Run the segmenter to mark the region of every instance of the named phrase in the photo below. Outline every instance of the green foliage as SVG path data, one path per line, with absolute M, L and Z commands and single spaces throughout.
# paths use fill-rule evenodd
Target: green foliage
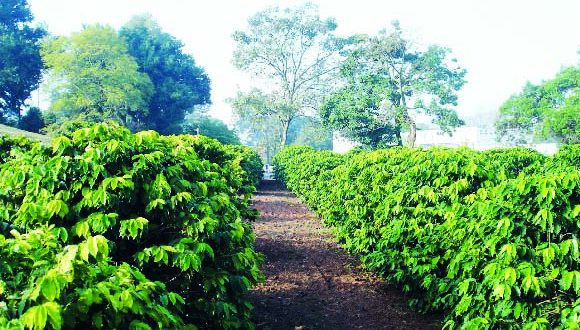
M 135 16 L 119 30 L 119 34 L 127 44 L 129 53 L 134 57 L 139 66 L 139 71 L 145 73 L 151 79 L 154 89 L 151 99 L 146 107 L 149 111 L 141 120 L 142 125 L 148 129 L 153 129 L 163 134 L 172 134 L 181 133 L 181 126 L 187 113 L 191 112 L 196 105 L 210 104 L 210 79 L 202 68 L 196 65 L 193 57 L 183 52 L 183 44 L 171 35 L 162 31 L 158 24 L 149 15 Z
M 198 116 L 185 122 L 182 129 L 182 133 L 187 134 L 199 134 L 216 139 L 223 144 L 240 144 L 240 140 L 234 131 L 228 128 L 228 126 L 222 121 L 218 119 L 205 116 Z
M 571 144 L 567 145 L 562 145 L 558 151 L 553 157 L 553 162 L 557 166 L 568 166 L 573 167 L 580 168 L 580 144 Z
M 246 185 L 252 185 L 257 188 L 262 178 L 263 174 L 263 169 L 264 165 L 262 160 L 255 150 L 250 147 L 241 145 L 228 145 L 224 148 L 231 153 L 235 155 L 235 162 L 238 162 L 241 168 L 244 170 L 246 179 Z
M 282 172 L 279 177 L 330 225 L 348 250 L 360 255 L 365 266 L 374 270 L 415 297 L 410 304 L 423 311 L 442 311 L 445 316 L 445 328 L 478 329 L 577 329 L 580 317 L 580 253 L 578 247 L 580 204 L 580 169 L 569 165 L 567 160 L 578 157 L 578 148 L 566 148 L 551 159 L 525 149 L 504 149 L 478 153 L 467 149 L 438 149 L 420 150 L 396 147 L 372 152 L 361 151 L 342 156 L 300 148 L 286 148 L 276 156 L 276 167 Z
M 45 36 L 46 32 L 43 28 L 30 26 L 33 19 L 27 0 L 2 0 L 0 6 L 0 123 L 18 123 L 21 108 L 29 97 L 31 92 L 38 87 L 43 66 L 40 54 L 40 40 Z
M 60 116 L 60 117 L 54 112 L 47 112 L 45 119 L 46 126 L 41 131 L 53 137 L 57 137 L 63 135 L 69 136 L 79 129 L 90 127 L 97 123 L 104 122 L 113 125 L 117 125 L 120 123 L 111 119 L 104 120 L 100 114 L 93 112 L 85 113 L 81 113 L 71 118 Z
M 425 51 L 417 50 L 410 41 L 404 38 L 398 22 L 394 22 L 392 31 L 381 30 L 377 36 L 357 36 L 355 46 L 348 51 L 346 59 L 341 66 L 340 73 L 346 84 L 330 95 L 322 109 L 321 116 L 327 125 L 342 132 L 345 136 L 366 146 L 377 148 L 402 144 L 401 131 L 408 128 L 410 132 L 407 144 L 413 148 L 416 134 L 416 123 L 413 117 L 418 114 L 425 114 L 431 117 L 433 122 L 449 133 L 456 127 L 463 125 L 462 121 L 450 106 L 457 105 L 457 92 L 464 84 L 466 71 L 456 66 L 455 59 L 448 59 L 449 49 L 432 44 Z
M 328 150 L 332 149 L 332 144 L 333 138 L 331 130 L 323 125 L 320 119 L 312 117 L 300 117 L 293 122 L 289 127 L 288 138 L 289 144 L 298 145 L 307 145 L 319 150 Z
M 250 315 L 251 306 L 243 296 L 262 276 L 258 267 L 262 257 L 253 250 L 254 236 L 250 226 L 241 217 L 249 212 L 246 197 L 239 194 L 250 189 L 239 161 L 215 140 L 205 141 L 188 135 L 165 137 L 151 130 L 133 134 L 126 129 L 113 125 L 98 124 L 55 139 L 50 149 L 37 146 L 12 148 L 0 167 L 0 269 L 0 328 L 139 329 L 251 328 Z M 19 142 L 7 141 L 4 145 L 15 145 Z
M 148 76 L 138 71 L 139 65 L 129 53 L 126 45 L 113 28 L 99 25 L 85 26 L 81 32 L 74 33 L 67 37 L 60 37 L 46 41 L 43 45 L 42 50 L 43 59 L 50 70 L 49 83 L 51 90 L 52 103 L 49 110 L 55 113 L 58 122 L 74 119 L 80 115 L 96 118 L 96 121 L 114 120 L 133 130 L 137 130 L 144 127 L 147 114 L 149 101 L 153 92 L 153 86 Z
M 275 167 L 275 177 L 279 180 L 285 183 L 288 181 L 287 173 L 289 173 L 291 167 L 297 165 L 297 156 L 306 153 L 311 153 L 315 151 L 315 149 L 309 146 L 287 146 L 280 152 L 274 156 L 274 160 L 273 164 Z
M 553 79 L 545 81 L 538 85 L 527 83 L 520 94 L 511 96 L 500 108 L 500 117 L 495 124 L 498 135 L 503 139 L 518 143 L 530 142 L 535 138 L 554 138 L 565 144 L 580 143 L 580 84 L 580 67 L 573 66 L 562 69 Z
M 43 115 L 40 109 L 36 107 L 30 107 L 24 116 L 22 116 L 18 124 L 18 128 L 24 130 L 35 133 L 38 133 L 45 127 L 45 123 Z
M 216 164 L 220 164 L 223 168 L 220 172 L 230 187 L 235 190 L 236 196 L 244 196 L 240 199 L 234 199 L 232 202 L 237 205 L 241 212 L 241 216 L 250 219 L 256 218 L 257 214 L 255 210 L 249 210 L 247 208 L 251 195 L 255 190 L 255 178 L 261 176 L 262 167 L 254 166 L 258 155 L 250 149 L 243 147 L 238 148 L 235 146 L 225 146 L 214 139 L 199 135 L 194 136 L 188 135 L 181 135 L 180 137 L 188 142 L 199 157 L 207 159 Z
M 23 153 L 25 153 L 36 147 L 36 148 L 40 148 L 39 144 L 38 142 L 34 142 L 24 137 L 11 137 L 4 135 L 0 135 L 0 165 L 15 157 L 19 157 Z
M 488 159 L 495 171 L 499 172 L 501 171 L 506 172 L 505 175 L 509 177 L 517 177 L 521 171 L 527 174 L 539 171 L 547 160 L 547 158 L 535 150 L 521 147 L 514 147 L 516 148 L 493 149 L 482 152 Z

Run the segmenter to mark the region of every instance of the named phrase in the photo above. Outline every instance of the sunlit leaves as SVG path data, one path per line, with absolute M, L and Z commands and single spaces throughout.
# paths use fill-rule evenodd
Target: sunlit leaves
M 29 308 L 22 316 L 23 323 L 27 329 L 39 330 L 44 329 L 48 322 L 54 329 L 60 329 L 62 325 L 61 307 L 57 304 L 53 302 L 47 302 L 43 304 Z
M 120 237 L 129 237 L 134 239 L 141 235 L 149 222 L 147 219 L 140 217 L 139 218 L 120 221 Z
M 138 119 L 147 113 L 147 106 L 153 92 L 153 86 L 148 76 L 140 71 L 137 62 L 129 53 L 124 41 L 112 27 L 98 25 L 84 26 L 82 31 L 66 36 L 50 39 L 45 41 L 42 48 L 43 62 L 51 69 L 50 81 L 52 101 L 50 108 L 59 118 L 73 118 L 81 116 L 85 121 L 96 122 L 112 119 L 134 128 Z M 114 149 L 115 142 L 110 142 L 109 150 Z

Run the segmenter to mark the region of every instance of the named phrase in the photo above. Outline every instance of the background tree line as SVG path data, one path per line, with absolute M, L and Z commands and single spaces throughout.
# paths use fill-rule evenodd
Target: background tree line
M 236 116 L 239 129 L 248 132 L 251 142 L 262 149 L 263 154 L 272 155 L 285 145 L 300 142 L 320 148 L 327 148 L 332 145 L 332 130 L 367 148 L 378 148 L 396 145 L 414 146 L 418 127 L 437 127 L 449 134 L 464 123 L 456 111 L 458 93 L 465 83 L 466 70 L 460 67 L 448 48 L 438 45 L 421 46 L 407 36 L 398 21 L 374 35 L 363 34 L 341 37 L 335 34 L 337 24 L 334 18 L 321 18 L 316 5 L 307 4 L 291 8 L 270 7 L 249 18 L 247 28 L 232 34 L 236 45 L 233 62 L 237 67 L 251 75 L 253 85 L 230 100 Z M 580 135 L 578 124 L 580 113 L 578 93 L 578 65 L 563 70 L 555 79 L 537 86 L 528 85 L 521 95 L 514 96 L 503 105 L 496 125 L 498 138 L 506 140 L 508 134 L 514 134 L 520 139 L 531 132 L 544 139 L 552 139 L 562 143 L 578 143 Z M 304 134 L 296 122 L 309 122 L 309 130 L 320 134 L 294 140 Z M 298 132 L 290 133 L 296 125 Z
M 498 119 L 495 124 L 498 135 L 503 140 L 513 144 L 524 144 L 536 141 L 548 140 L 571 144 L 580 144 L 580 65 L 563 67 L 560 72 L 553 78 L 542 82 L 536 85 L 529 82 L 525 85 L 520 93 L 513 95 L 501 105 Z
M 192 56 L 184 52 L 182 43 L 166 32 L 148 15 L 135 16 L 118 31 L 109 26 L 96 24 L 84 26 L 82 30 L 67 36 L 49 36 L 44 27 L 32 27 L 33 18 L 26 0 L 8 0 L 0 3 L 0 89 L 0 123 L 9 124 L 30 131 L 37 132 L 41 130 L 54 134 L 78 128 L 95 122 L 115 121 L 134 131 L 152 129 L 164 134 L 191 133 L 198 132 L 219 137 L 234 143 L 240 143 L 234 133 L 223 123 L 206 115 L 205 110 L 210 102 L 210 80 L 204 69 L 198 66 Z M 43 75 L 50 97 L 50 106 L 45 112 L 35 107 L 26 107 L 25 102 L 39 85 Z M 197 113 L 196 122 L 186 122 L 187 114 Z
M 306 144 L 323 149 L 332 147 L 332 133 L 337 132 L 365 147 L 374 148 L 414 144 L 417 130 L 424 126 L 437 127 L 450 134 L 463 123 L 456 110 L 458 93 L 465 83 L 466 72 L 451 55 L 451 49 L 438 45 L 418 46 L 397 22 L 373 35 L 359 34 L 344 37 L 336 35 L 337 23 L 334 18 L 321 18 L 316 5 L 308 3 L 292 8 L 269 7 L 250 17 L 246 28 L 233 33 L 234 46 L 233 65 L 252 76 L 252 83 L 230 99 L 236 121 L 235 127 L 243 141 L 260 149 L 267 161 L 286 144 Z M 240 140 L 224 123 L 208 117 L 204 111 L 210 103 L 210 79 L 203 69 L 196 64 L 192 56 L 184 52 L 182 43 L 166 32 L 148 15 L 135 16 L 118 31 L 107 25 L 90 25 L 68 36 L 49 36 L 43 26 L 32 26 L 32 15 L 25 0 L 5 0 L 0 6 L 0 122 L 35 131 L 42 130 L 55 134 L 94 122 L 115 121 L 133 130 L 153 129 L 165 134 L 198 132 L 230 141 Z M 541 139 L 573 144 L 579 141 L 578 65 L 563 69 L 555 78 L 537 85 L 528 84 L 520 94 L 513 96 L 502 105 L 496 125 L 498 136 L 505 141 L 520 143 Z M 38 86 L 43 75 L 52 102 L 45 111 L 32 107 L 26 108 L 26 101 Z

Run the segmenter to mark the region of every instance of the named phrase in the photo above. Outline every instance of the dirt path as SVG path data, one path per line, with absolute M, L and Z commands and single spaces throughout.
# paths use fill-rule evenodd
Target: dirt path
M 361 270 L 355 257 L 349 256 L 338 246 L 328 229 L 324 228 L 316 217 L 289 192 L 275 182 L 264 182 L 253 200 L 254 207 L 260 210 L 261 216 L 253 225 L 257 237 L 256 248 L 267 256 L 263 268 L 267 281 L 249 294 L 254 307 L 254 321 L 259 329 L 437 329 L 441 329 L 437 319 L 421 316 L 411 311 L 407 306 L 405 297 L 398 290 L 388 287 L 384 282 Z

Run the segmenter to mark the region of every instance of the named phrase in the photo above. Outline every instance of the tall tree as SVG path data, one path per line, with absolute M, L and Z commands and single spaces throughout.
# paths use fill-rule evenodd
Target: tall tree
M 564 68 L 554 78 L 535 85 L 528 82 L 524 87 L 521 93 L 511 96 L 500 108 L 500 115 L 495 124 L 498 136 L 502 139 L 515 143 L 528 143 L 538 138 L 545 139 L 555 139 L 563 143 L 580 143 L 580 67 L 576 66 Z
M 52 103 L 49 110 L 56 113 L 61 119 L 73 119 L 80 115 L 99 120 L 115 120 L 134 130 L 142 128 L 148 112 L 147 108 L 153 89 L 151 82 L 147 75 L 138 71 L 138 64 L 128 52 L 126 45 L 113 28 L 100 25 L 85 26 L 81 32 L 75 33 L 68 37 L 61 37 L 44 42 L 42 51 L 44 61 L 50 69 L 49 84 L 51 88 Z
M 344 86 L 330 96 L 322 110 L 321 115 L 325 123 L 353 140 L 372 147 L 380 147 L 403 143 L 401 133 L 404 128 L 409 130 L 407 145 L 413 147 L 416 139 L 416 115 L 423 114 L 430 116 L 433 122 L 448 132 L 464 123 L 451 107 L 457 104 L 457 92 L 464 84 L 466 71 L 457 66 L 454 59 L 448 59 L 449 49 L 434 45 L 429 46 L 426 50 L 420 50 L 405 38 L 398 22 L 394 22 L 391 31 L 382 30 L 376 36 L 358 35 L 358 42 L 348 53 L 347 58 L 341 67 L 340 73 L 344 81 Z
M 46 35 L 46 31 L 39 27 L 31 27 L 30 22 L 34 20 L 26 0 L 1 0 L 0 5 L 0 123 L 18 122 L 24 102 L 29 98 L 32 91 L 38 87 L 43 66 L 40 54 L 40 40 Z
M 234 112 L 236 129 L 240 134 L 243 143 L 247 145 L 252 146 L 257 150 L 266 163 L 271 163 L 273 156 L 281 149 L 280 138 L 282 134 L 278 119 L 266 112 L 263 107 L 268 106 L 268 100 L 258 91 L 254 90 L 252 94 L 255 96 L 251 99 L 247 99 L 242 93 L 238 93 L 237 97 L 230 101 L 232 104 Z
M 144 119 L 146 126 L 166 134 L 179 133 L 185 116 L 192 111 L 196 105 L 210 104 L 210 80 L 204 70 L 197 66 L 192 56 L 183 52 L 183 44 L 171 35 L 162 31 L 158 24 L 149 15 L 135 16 L 120 31 L 120 35 L 126 40 L 130 54 L 136 59 L 140 67 L 140 71 L 146 73 L 150 78 L 154 87 L 154 93 L 149 104 L 149 113 Z
M 257 89 L 247 93 L 240 93 L 235 101 L 238 111 L 253 111 L 271 117 L 266 121 L 279 127 L 280 146 L 287 144 L 288 129 L 293 121 L 301 115 L 316 115 L 321 99 L 332 88 L 331 79 L 337 70 L 339 61 L 338 51 L 343 47 L 345 40 L 335 37 L 333 33 L 337 26 L 333 18 L 320 19 L 317 6 L 306 4 L 298 7 L 282 9 L 273 7 L 257 13 L 249 19 L 249 25 L 247 31 L 237 31 L 232 35 L 237 47 L 234 53 L 234 63 L 239 69 L 252 73 Z M 262 103 L 262 107 L 257 107 L 257 103 Z

